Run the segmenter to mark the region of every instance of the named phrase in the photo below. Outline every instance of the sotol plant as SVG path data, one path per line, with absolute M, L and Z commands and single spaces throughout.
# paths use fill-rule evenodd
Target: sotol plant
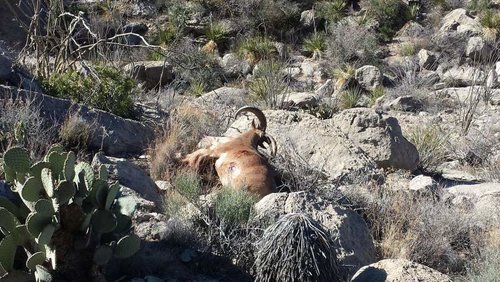
M 48 281 L 59 278 L 74 281 L 88 281 L 102 276 L 101 269 L 112 257 L 123 258 L 129 257 L 140 249 L 140 240 L 135 234 L 129 234 L 131 227 L 131 220 L 129 216 L 135 208 L 135 202 L 126 197 L 118 197 L 120 185 L 116 183 L 108 186 L 108 175 L 105 167 L 101 166 L 98 173 L 94 174 L 92 167 L 84 162 L 76 163 L 76 155 L 72 152 L 63 152 L 62 147 L 57 145 L 51 147 L 42 161 L 32 164 L 27 151 L 20 147 L 12 147 L 4 153 L 3 166 L 6 180 L 11 183 L 12 190 L 20 196 L 21 201 L 17 204 L 0 196 L 0 275 L 18 275 L 22 269 L 14 269 L 17 248 L 22 247 L 27 255 L 26 268 L 35 273 L 36 281 Z

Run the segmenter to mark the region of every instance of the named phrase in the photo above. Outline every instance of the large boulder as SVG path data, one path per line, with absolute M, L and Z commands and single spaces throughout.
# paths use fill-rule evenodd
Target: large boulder
M 344 110 L 332 119 L 321 120 L 311 115 L 303 113 L 278 110 L 274 111 L 264 111 L 268 121 L 268 127 L 267 132 L 277 140 L 278 146 L 278 154 L 284 154 L 292 150 L 312 167 L 324 171 L 331 179 L 339 179 L 351 173 L 364 173 L 368 170 L 389 167 L 412 170 L 416 169 L 419 157 L 416 148 L 403 137 L 397 120 L 392 117 L 378 115 L 374 110 L 366 108 Z M 253 116 L 242 116 L 235 121 L 226 132 L 224 136 L 235 136 L 248 129 Z
M 283 193 L 274 193 L 266 196 L 255 205 L 256 214 L 255 219 L 261 222 L 273 222 L 283 215 L 291 213 L 305 213 L 311 216 L 315 220 L 324 225 L 331 234 L 332 238 L 335 242 L 339 260 L 342 265 L 349 266 L 346 270 L 351 274 L 364 265 L 369 264 L 375 261 L 376 255 L 374 244 L 368 228 L 362 217 L 352 210 L 348 209 L 326 202 L 310 193 L 303 192 Z
M 139 194 L 142 198 L 155 203 L 159 206 L 161 206 L 163 200 L 155 183 L 143 169 L 137 165 L 123 158 L 117 158 L 106 156 L 101 153 L 97 153 L 94 157 L 92 163 L 93 167 L 105 166 L 112 177 L 117 179 L 120 184 L 133 190 Z
M 352 277 L 351 282 L 399 282 L 414 281 L 437 282 L 451 282 L 452 280 L 446 275 L 426 266 L 404 259 L 385 259 L 376 263 L 365 266 L 358 270 L 356 274 Z
M 359 68 L 355 71 L 355 78 L 361 87 L 366 90 L 373 90 L 377 87 L 382 85 L 383 77 L 381 72 L 379 68 L 375 66 L 370 65 L 366 65 Z
M 432 52 L 425 49 L 421 49 L 417 54 L 420 67 L 424 68 L 425 69 L 433 70 L 437 68 L 437 59 L 436 54 Z
M 450 86 L 462 87 L 476 85 L 480 85 L 484 84 L 486 78 L 486 74 L 481 70 L 477 68 L 470 66 L 456 66 L 451 68 L 446 71 L 441 75 L 441 79 L 447 83 Z
M 12 71 L 12 61 L 4 55 L 0 53 L 0 83 L 3 83 L 9 79 L 11 75 Z
M 93 125 L 93 130 L 90 137 L 89 146 L 95 149 L 100 149 L 107 155 L 114 156 L 118 156 L 142 153 L 149 145 L 154 136 L 154 130 L 138 121 L 122 118 L 110 113 L 79 104 L 75 104 L 68 100 L 49 96 L 41 93 L 22 90 L 17 88 L 0 85 L 0 99 L 32 99 L 35 104 L 39 105 L 41 115 L 52 122 L 62 124 L 67 117 L 71 114 L 78 115 L 79 119 Z
M 477 62 L 482 61 L 486 61 L 493 56 L 491 46 L 480 36 L 470 37 L 467 43 L 466 50 L 466 56 L 467 56 Z
M 438 32 L 438 35 L 443 36 L 448 36 L 456 34 L 459 35 L 474 36 L 482 34 L 482 27 L 479 21 L 471 15 L 467 10 L 460 8 L 461 9 L 456 9 L 447 14 L 441 21 L 441 26 Z
M 249 65 L 247 61 L 240 58 L 234 53 L 229 53 L 225 55 L 224 55 L 221 61 L 221 66 L 226 76 L 231 78 L 244 77 L 248 74 L 249 74 L 251 70 L 251 66 Z
M 128 64 L 124 67 L 124 71 L 128 73 L 132 77 L 137 80 L 144 83 L 144 87 L 147 89 L 151 89 L 159 87 L 165 85 L 173 80 L 174 76 L 173 70 L 173 66 L 169 63 L 165 61 L 141 61 Z

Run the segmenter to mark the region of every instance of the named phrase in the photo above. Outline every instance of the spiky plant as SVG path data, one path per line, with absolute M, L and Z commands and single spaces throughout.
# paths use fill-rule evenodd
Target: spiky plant
M 341 89 L 345 86 L 349 84 L 350 81 L 354 78 L 356 70 L 355 66 L 351 64 L 347 64 L 342 67 L 335 68 L 332 70 L 332 74 L 335 80 L 335 85 L 337 89 Z
M 304 40 L 304 49 L 308 52 L 312 54 L 312 58 L 315 59 L 320 59 L 322 55 L 326 50 L 327 48 L 326 39 L 324 33 L 315 33 L 311 35 L 311 36 Z
M 345 90 L 340 93 L 340 107 L 343 109 L 348 109 L 356 107 L 361 98 L 363 94 L 362 90 L 359 88 L 352 88 L 354 89 L 349 89 Z
M 283 216 L 274 224 L 266 229 L 262 238 L 258 243 L 256 258 L 256 281 L 342 281 L 338 263 L 332 241 L 327 232 L 321 224 L 317 222 L 308 215 L 301 213 L 292 213 Z

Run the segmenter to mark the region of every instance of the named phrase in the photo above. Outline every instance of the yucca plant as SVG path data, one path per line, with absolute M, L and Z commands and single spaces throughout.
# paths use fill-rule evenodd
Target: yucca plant
M 343 66 L 345 67 L 339 68 L 335 68 L 332 70 L 332 74 L 335 80 L 335 85 L 336 89 L 342 89 L 350 83 L 354 78 L 356 70 L 355 66 L 351 64 L 347 64 Z
M 341 275 L 335 251 L 333 247 L 333 243 L 328 233 L 322 225 L 314 220 L 309 215 L 301 213 L 292 213 L 283 216 L 274 224 L 266 229 L 262 238 L 257 244 L 256 265 L 257 281 L 329 281 L 333 282 L 338 281 L 344 281 Z
M 363 94 L 362 90 L 360 88 L 356 87 L 357 88 L 353 88 L 345 90 L 340 93 L 340 106 L 342 109 L 346 109 L 353 108 L 357 106 Z
M 323 53 L 326 51 L 327 47 L 325 35 L 324 33 L 315 32 L 310 36 L 306 39 L 304 41 L 304 49 L 308 52 L 312 54 L 312 58 L 315 59 L 321 59 Z
M 327 21 L 336 23 L 340 21 L 344 16 L 345 18 L 347 5 L 345 0 L 331 0 L 327 1 L 323 1 L 319 2 L 314 6 L 319 16 Z
M 257 64 L 260 60 L 265 59 L 270 59 L 277 53 L 275 47 L 273 43 L 269 38 L 265 37 L 250 37 L 240 43 L 237 53 L 246 60 L 249 64 L 253 65 Z

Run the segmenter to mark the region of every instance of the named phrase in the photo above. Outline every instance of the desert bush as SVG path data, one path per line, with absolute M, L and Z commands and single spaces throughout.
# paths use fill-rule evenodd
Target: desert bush
M 174 176 L 172 180 L 172 184 L 176 191 L 185 197 L 192 202 L 196 202 L 201 194 L 202 193 L 202 189 L 200 176 L 196 172 L 188 170 L 181 170 Z
M 333 247 L 333 243 L 324 227 L 309 216 L 305 214 L 297 213 L 292 213 L 283 216 L 274 224 L 266 229 L 262 238 L 258 243 L 256 258 L 256 272 L 258 281 L 343 281 L 340 273 L 335 251 Z
M 484 242 L 483 235 L 493 226 L 486 226 L 483 222 L 479 222 L 471 212 L 450 204 L 443 200 L 439 190 L 436 194 L 427 196 L 417 195 L 401 188 L 402 183 L 397 183 L 381 186 L 375 185 L 361 189 L 348 189 L 344 191 L 346 197 L 351 200 L 367 220 L 370 229 L 374 238 L 377 242 L 377 247 L 381 258 L 403 258 L 418 262 L 445 273 L 454 274 L 463 274 L 471 258 L 478 256 L 477 249 L 483 249 Z
M 93 125 L 83 119 L 77 115 L 74 114 L 67 117 L 59 129 L 59 136 L 61 143 L 66 149 L 76 151 L 85 151 L 88 147 L 92 131 L 94 130 Z
M 500 34 L 500 12 L 498 12 L 490 10 L 485 10 L 480 16 L 480 21 L 483 27 L 493 30 L 494 30 L 495 34 L 496 35 Z
M 217 43 L 218 43 L 226 37 L 226 33 L 223 27 L 220 23 L 216 22 L 211 22 L 209 26 L 207 28 L 205 34 L 208 40 L 211 40 Z
M 346 16 L 347 10 L 347 4 L 345 0 L 330 0 L 326 1 L 320 1 L 316 2 L 314 7 L 318 17 L 325 19 L 327 22 L 331 22 L 335 23 L 339 21 Z
M 402 1 L 396 0 L 369 0 L 366 4 L 367 11 L 369 15 L 377 20 L 379 24 L 378 29 L 382 36 L 384 40 L 390 39 L 411 17 L 409 8 L 407 4 Z
M 285 102 L 289 79 L 284 70 L 283 64 L 278 61 L 272 59 L 263 61 L 259 64 L 253 79 L 249 84 L 250 94 L 257 100 L 264 101 L 267 107 L 278 108 L 282 107 L 284 100 Z
M 327 49 L 325 58 L 329 63 L 333 67 L 341 66 L 347 64 L 354 64 L 356 67 L 368 64 L 372 64 L 376 65 L 377 60 L 376 53 L 379 48 L 378 41 L 372 31 L 371 33 L 365 26 L 354 24 L 336 24 L 331 27 L 327 41 Z
M 27 149 L 30 153 L 32 158 L 39 159 L 46 151 L 56 138 L 56 125 L 51 121 L 45 120 L 41 115 L 39 106 L 34 100 L 27 98 L 26 100 L 18 99 L 0 99 L 0 153 L 12 146 L 21 146 Z
M 385 95 L 385 90 L 384 88 L 379 86 L 380 87 L 376 87 L 373 91 L 371 91 L 368 96 L 369 100 L 370 107 L 371 106 L 373 106 L 378 98 L 379 98 Z
M 222 221 L 224 225 L 234 226 L 246 223 L 250 218 L 253 212 L 253 207 L 257 200 L 256 196 L 245 190 L 239 189 L 235 189 L 228 187 L 224 187 L 221 191 L 217 192 L 217 195 L 214 201 L 214 211 L 217 218 Z
M 332 69 L 332 75 L 335 80 L 335 85 L 337 89 L 343 89 L 351 84 L 354 79 L 356 68 L 353 64 L 347 64 L 342 67 L 336 67 Z
M 491 7 L 495 5 L 494 4 L 492 0 L 470 0 L 472 1 L 468 1 L 467 6 L 468 9 L 478 11 L 487 11 L 493 8 Z
M 149 150 L 149 155 L 151 156 L 150 167 L 150 173 L 154 179 L 161 179 L 168 180 L 175 175 L 177 168 L 180 164 L 180 158 L 193 151 L 201 138 L 207 135 L 217 135 L 222 133 L 222 128 L 213 115 L 193 106 L 180 105 L 172 110 L 171 114 L 163 129 L 159 132 L 158 136 L 152 144 Z
M 417 53 L 417 49 L 414 43 L 410 42 L 405 42 L 400 45 L 398 52 L 401 56 L 412 56 L 416 54 Z
M 237 52 L 238 55 L 243 58 L 250 64 L 255 65 L 261 60 L 268 60 L 273 58 L 277 55 L 277 51 L 272 41 L 267 37 L 258 36 L 254 36 L 245 39 L 238 43 Z
M 44 83 L 45 87 L 51 95 L 72 100 L 96 108 L 113 113 L 120 116 L 128 118 L 134 117 L 133 98 L 133 92 L 136 88 L 136 84 L 134 80 L 123 75 L 121 71 L 113 68 L 102 66 L 95 66 L 94 70 L 90 70 L 90 74 L 86 75 L 74 70 L 69 70 L 65 73 L 60 74 L 54 73 Z
M 359 103 L 363 95 L 363 90 L 357 87 L 355 88 L 347 89 L 342 91 L 339 95 L 339 98 L 340 108 L 344 109 L 348 109 L 356 107 Z
M 320 59 L 327 48 L 326 41 L 326 37 L 324 33 L 315 32 L 307 38 L 305 39 L 303 44 L 305 51 L 306 51 L 311 54 L 313 58 L 316 58 Z
M 447 148 L 447 144 L 449 140 L 449 135 L 444 132 L 441 128 L 435 125 L 426 125 L 422 126 L 417 126 L 413 128 L 410 131 L 408 135 L 408 140 L 415 145 L 418 152 L 420 161 L 418 167 L 424 171 L 432 172 L 436 172 L 437 167 L 443 163 L 447 159 L 448 153 Z
M 210 91 L 222 86 L 223 80 L 223 72 L 217 60 L 217 57 L 212 53 L 205 52 L 199 48 L 189 38 L 185 38 L 180 40 L 171 46 L 169 60 L 172 61 L 174 70 L 178 77 L 177 78 L 189 85 L 194 85 L 199 84 L 195 87 L 198 87 L 202 82 L 205 87 L 204 91 Z

